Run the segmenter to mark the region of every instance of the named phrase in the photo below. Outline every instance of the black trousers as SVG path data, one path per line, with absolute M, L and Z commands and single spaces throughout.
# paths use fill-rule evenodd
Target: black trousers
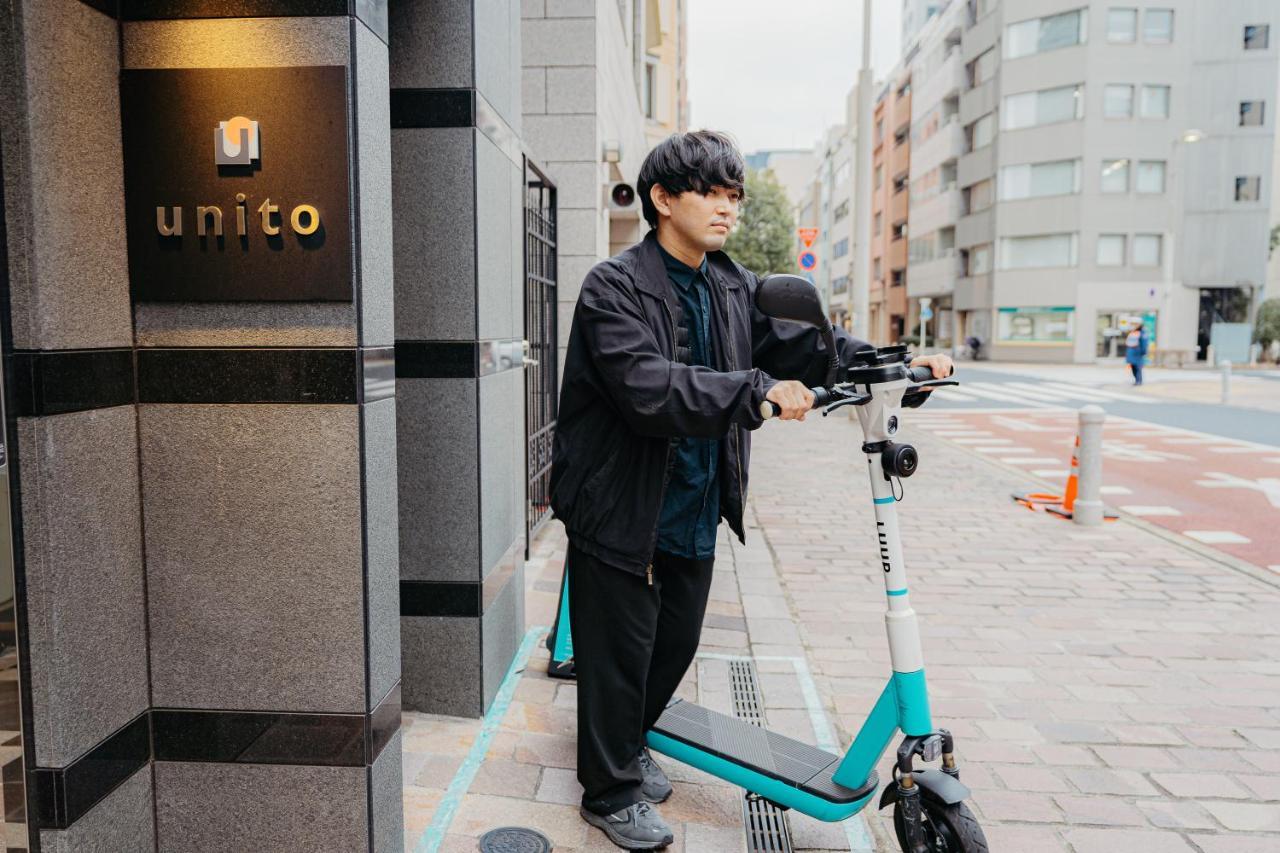
M 583 806 L 597 813 L 607 815 L 641 801 L 642 772 L 638 760 L 645 734 L 662 713 L 696 654 L 711 583 L 714 559 L 694 560 L 658 553 L 653 559 L 653 587 L 646 578 L 612 567 L 576 549 L 571 540 L 566 558 L 578 702 L 578 778 L 584 789 Z

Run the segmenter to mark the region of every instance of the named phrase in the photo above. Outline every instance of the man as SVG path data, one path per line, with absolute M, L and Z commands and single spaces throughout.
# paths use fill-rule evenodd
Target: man
M 578 777 L 584 789 L 580 814 L 625 850 L 657 849 L 672 842 L 672 832 L 653 806 L 671 796 L 671 785 L 644 747 L 644 735 L 664 710 L 696 653 L 712 575 L 716 529 L 721 518 L 742 539 L 751 431 L 761 426 L 760 402 L 776 402 L 782 420 L 803 420 L 815 400 L 808 387 L 824 381 L 827 361 L 816 329 L 766 318 L 753 305 L 758 279 L 720 251 L 736 221 L 743 196 L 745 166 L 733 143 L 722 134 L 704 131 L 670 136 L 648 155 L 639 174 L 638 190 L 650 231 L 642 242 L 592 268 L 583 283 L 570 331 L 551 474 L 551 505 L 568 532 L 567 569 L 578 698 Z M 836 331 L 842 362 L 866 344 Z M 950 373 L 950 358 L 935 356 L 912 363 L 929 364 L 940 378 Z

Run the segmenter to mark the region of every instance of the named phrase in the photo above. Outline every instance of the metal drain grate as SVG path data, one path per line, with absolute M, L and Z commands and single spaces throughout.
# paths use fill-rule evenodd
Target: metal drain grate
M 502 827 L 487 832 L 479 840 L 479 850 L 483 853 L 551 853 L 553 848 L 550 841 L 541 833 L 531 829 L 515 827 Z
M 789 827 L 784 811 L 775 805 L 746 793 L 743 800 L 743 819 L 749 853 L 792 853 L 792 841 Z M 735 716 L 754 725 L 764 727 L 763 704 L 759 690 L 754 663 L 747 660 L 734 660 L 729 662 L 730 685 L 734 712 Z

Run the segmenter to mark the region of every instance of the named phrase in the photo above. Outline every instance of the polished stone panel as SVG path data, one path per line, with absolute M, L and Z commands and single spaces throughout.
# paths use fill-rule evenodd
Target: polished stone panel
M 117 81 L 119 47 L 117 22 L 77 0 L 17 0 L 0 19 L 0 83 L 0 142 L 4 149 L 3 162 L 14 347 L 21 349 L 41 349 L 130 346 L 131 342 L 127 262 L 125 255 L 120 111 Z
M 521 267 L 513 264 L 512 244 L 523 245 L 521 231 L 512 229 L 515 224 L 510 213 L 522 203 L 513 177 L 520 169 L 482 133 L 476 136 L 476 243 L 475 247 L 478 338 L 485 339 L 522 337 L 522 302 L 514 301 L 512 282 L 521 278 Z
M 520 0 L 474 0 L 475 30 L 479 35 L 475 48 L 475 85 L 517 134 L 520 130 L 521 116 L 520 88 L 522 75 L 521 60 Z
M 161 851 L 218 851 L 222 853 L 314 853 L 318 851 L 355 851 L 368 849 L 369 826 L 367 767 L 323 767 L 172 762 L 155 763 L 156 826 Z
M 394 210 L 395 331 L 396 340 L 474 340 L 476 336 L 475 151 L 477 132 L 472 128 L 433 128 L 392 130 L 392 199 Z
M 148 853 L 155 850 L 155 828 L 152 798 L 152 770 L 149 764 L 140 769 L 91 809 L 72 826 L 64 830 L 44 830 L 39 833 L 42 853 Z
M 34 719 L 35 763 L 48 767 L 64 766 L 147 709 L 147 663 L 142 538 L 138 513 L 138 450 L 133 406 L 124 406 L 20 421 L 18 426 L 28 623 L 27 627 Z
M 481 655 L 480 620 L 475 618 L 421 617 L 406 616 L 401 618 L 403 704 L 405 709 L 458 716 L 477 717 L 482 715 L 483 701 L 481 686 Z
M 393 270 L 391 184 L 390 120 L 388 94 L 388 46 L 364 25 L 354 26 L 355 121 L 356 187 L 357 245 L 360 289 L 361 345 L 389 345 L 394 343 L 393 312 Z
M 482 691 L 483 707 L 487 710 L 494 698 L 522 640 L 525 628 L 523 541 L 516 543 L 518 552 L 514 556 L 515 571 L 511 573 L 504 586 L 488 606 L 481 620 L 482 674 Z
M 410 580 L 447 581 L 479 581 L 480 520 L 478 485 L 479 472 L 476 379 L 398 379 L 396 401 L 399 511 L 400 578 Z
M 399 563 L 397 485 L 396 416 L 394 398 L 363 406 L 363 441 L 365 500 L 366 595 L 367 599 L 369 682 L 369 700 L 371 707 L 390 691 L 400 677 L 399 596 Z
M 153 704 L 159 707 L 294 711 L 365 712 L 366 702 L 358 414 L 355 406 L 244 405 L 142 405 L 139 410 L 151 634 Z
M 515 539 L 523 536 L 525 483 L 524 454 L 524 370 L 508 370 L 479 380 L 480 409 L 479 426 L 481 541 L 480 568 L 482 578 L 496 565 Z
M 401 853 L 404 849 L 403 781 L 402 758 L 403 733 L 397 732 L 369 770 L 371 795 L 373 805 L 372 816 L 373 830 L 372 853 Z
M 389 9 L 392 37 L 390 41 L 390 85 L 394 88 L 455 88 L 472 86 L 474 17 L 472 0 L 433 0 L 433 2 L 392 2 Z

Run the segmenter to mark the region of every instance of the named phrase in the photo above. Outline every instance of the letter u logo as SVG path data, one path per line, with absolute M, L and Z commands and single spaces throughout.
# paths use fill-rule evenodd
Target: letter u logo
M 259 158 L 259 129 L 258 122 L 242 116 L 236 116 L 226 121 L 220 121 L 215 129 L 215 164 L 220 165 L 250 165 Z

